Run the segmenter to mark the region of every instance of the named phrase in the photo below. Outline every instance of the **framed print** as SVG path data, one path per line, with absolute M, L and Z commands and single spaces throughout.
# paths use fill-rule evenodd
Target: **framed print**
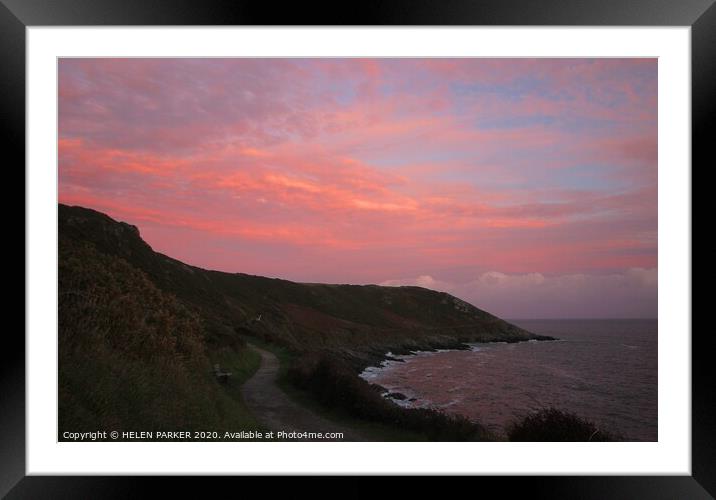
M 130 491 L 124 480 L 57 476 L 182 475 L 476 475 L 550 476 L 544 483 L 528 477 L 509 485 L 560 494 L 706 498 L 713 493 L 714 424 L 707 407 L 713 388 L 707 336 L 692 329 L 691 261 L 692 163 L 704 161 L 712 103 L 716 9 L 707 1 L 665 6 L 657 2 L 601 4 L 544 3 L 538 11 L 523 3 L 424 2 L 369 4 L 349 19 L 310 7 L 274 13 L 240 1 L 211 8 L 190 1 L 145 7 L 112 1 L 90 7 L 71 2 L 4 2 L 2 32 L 8 145 L 26 164 L 26 329 L 4 372 L 3 492 L 18 498 L 84 490 L 109 495 Z

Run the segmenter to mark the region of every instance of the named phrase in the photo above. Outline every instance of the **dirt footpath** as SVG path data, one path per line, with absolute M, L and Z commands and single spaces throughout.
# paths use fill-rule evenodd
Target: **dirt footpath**
M 290 399 L 277 385 L 277 380 L 280 364 L 278 358 L 272 353 L 252 345 L 251 348 L 260 353 L 262 359 L 260 369 L 241 387 L 244 400 L 249 409 L 258 420 L 269 429 L 275 431 L 319 432 L 323 433 L 334 432 L 342 432 L 344 437 L 333 441 L 365 441 L 366 439 L 354 430 L 341 426 L 318 415 Z

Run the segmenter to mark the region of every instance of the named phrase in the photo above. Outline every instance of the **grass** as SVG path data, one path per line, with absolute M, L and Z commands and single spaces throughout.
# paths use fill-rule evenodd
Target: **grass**
M 368 383 L 361 379 L 346 366 L 331 357 L 330 365 L 323 377 L 307 384 L 298 373 L 307 363 L 311 365 L 316 358 L 315 354 L 299 355 L 283 347 L 253 337 L 249 342 L 274 353 L 280 362 L 278 386 L 295 402 L 336 423 L 354 429 L 373 441 L 423 441 L 438 440 L 459 441 L 468 439 L 491 440 L 495 437 L 479 425 L 461 417 L 450 416 L 434 410 L 420 409 L 403 409 L 384 399 Z
M 295 386 L 311 393 L 316 400 L 329 407 L 339 409 L 364 421 L 381 424 L 401 429 L 418 435 L 429 441 L 492 441 L 496 439 L 495 435 L 479 423 L 459 415 L 453 415 L 434 409 L 423 408 L 415 409 L 403 409 L 381 396 L 379 388 L 358 377 L 350 368 L 346 362 L 335 356 L 324 353 L 303 357 L 291 366 L 287 373 L 288 380 Z
M 253 335 L 267 334 L 297 350 L 341 350 L 359 355 L 373 355 L 360 350 L 370 347 L 385 352 L 390 346 L 413 350 L 474 341 L 529 339 L 529 333 L 447 294 L 418 287 L 385 287 L 375 286 L 307 284 L 243 274 L 204 270 L 155 252 L 141 237 L 136 227 L 115 221 L 106 215 L 92 210 L 60 204 L 58 208 L 58 231 L 63 238 L 92 244 L 98 252 L 123 259 L 146 276 L 161 291 L 171 295 L 200 316 L 204 324 L 206 342 L 213 348 L 230 342 L 238 329 L 250 329 Z M 259 324 L 251 321 L 258 316 L 264 317 Z
M 396 287 L 302 284 L 282 280 L 198 269 L 157 253 L 141 239 L 137 228 L 91 210 L 60 205 L 58 210 L 59 236 L 59 429 L 74 432 L 98 430 L 256 429 L 258 424 L 241 400 L 240 385 L 256 371 L 261 360 L 238 337 L 242 331 L 290 346 L 294 351 L 255 339 L 251 340 L 275 353 L 281 362 L 280 385 L 291 398 L 328 418 L 375 436 L 377 440 L 425 440 L 428 423 L 445 423 L 445 419 L 426 411 L 404 411 L 375 394 L 352 372 L 336 371 L 346 390 L 328 376 L 324 383 L 301 384 L 296 371 L 292 376 L 288 369 L 304 361 L 295 353 L 300 350 L 354 352 L 358 347 L 389 345 L 409 347 L 430 346 L 449 334 L 482 339 L 524 337 L 527 332 L 445 294 L 414 287 Z M 219 384 L 211 372 L 215 363 L 234 374 L 226 384 Z M 406 414 L 413 425 L 422 420 L 423 429 L 406 430 Z M 377 411 L 380 418 L 366 418 L 368 413 Z M 354 405 L 366 403 L 362 413 Z M 259 325 L 252 319 L 262 315 Z M 468 322 L 472 333 L 463 329 Z
M 79 432 L 102 430 L 147 431 L 193 429 L 262 430 L 242 400 L 239 386 L 258 370 L 261 355 L 246 347 L 237 334 L 256 313 L 274 310 L 276 304 L 303 304 L 295 318 L 311 321 L 360 320 L 370 327 L 390 327 L 395 318 L 380 316 L 389 309 L 399 316 L 418 318 L 426 327 L 437 324 L 457 324 L 466 315 L 481 322 L 486 336 L 519 336 L 522 331 L 474 308 L 467 314 L 448 296 L 415 288 L 393 289 L 370 287 L 296 284 L 280 280 L 205 271 L 185 265 L 153 252 L 128 225 L 113 223 L 105 216 L 60 206 L 58 322 L 59 330 L 59 431 Z M 479 424 L 431 410 L 404 410 L 389 402 L 333 355 L 321 354 L 324 328 L 299 328 L 293 318 L 266 314 L 263 331 L 295 346 L 298 339 L 315 353 L 307 355 L 252 337 L 250 341 L 276 354 L 280 361 L 279 385 L 293 400 L 330 419 L 379 441 L 493 439 Z M 566 441 L 611 440 L 617 437 L 576 416 L 552 409 L 527 417 L 511 426 L 508 433 L 511 440 Z M 385 330 L 359 328 L 341 341 L 349 347 L 370 342 L 386 342 Z M 219 384 L 211 372 L 215 363 L 234 374 L 226 384 Z M 404 335 L 419 337 L 418 331 Z
M 393 441 L 404 442 L 427 441 L 427 438 L 423 435 L 393 426 L 357 418 L 341 408 L 327 405 L 320 402 L 308 391 L 297 388 L 288 380 L 284 378 L 279 381 L 279 386 L 292 400 L 329 420 L 337 424 L 354 429 L 360 434 L 372 441 Z
M 221 390 L 217 400 L 217 406 L 220 412 L 224 430 L 243 430 L 264 431 L 268 430 L 262 424 L 258 422 L 244 403 L 240 387 L 260 368 L 261 357 L 255 350 L 245 347 L 243 349 L 223 348 L 210 353 L 209 357 L 214 363 L 218 363 L 222 370 L 231 372 L 232 376 L 224 383 L 218 384 Z
M 427 441 L 426 436 L 403 429 L 394 425 L 388 425 L 359 418 L 339 407 L 325 404 L 320 401 L 309 391 L 298 388 L 291 380 L 289 376 L 289 369 L 299 360 L 299 355 L 286 348 L 255 337 L 246 338 L 251 343 L 276 355 L 280 362 L 280 366 L 278 378 L 278 385 L 294 402 L 339 425 L 351 428 L 373 441 Z
M 241 385 L 249 379 L 259 369 L 261 362 L 261 357 L 259 353 L 254 350 L 247 347 L 241 349 L 237 351 L 233 348 L 226 347 L 215 350 L 208 356 L 213 363 L 218 363 L 222 370 L 231 372 L 232 375 L 224 386 L 234 388 L 238 391 Z
M 238 342 L 208 354 L 205 338 L 205 324 L 199 317 L 170 294 L 160 290 L 140 271 L 121 258 L 100 253 L 90 244 L 74 242 L 60 237 L 59 294 L 59 440 L 65 432 L 112 431 L 151 431 L 261 429 L 240 398 L 239 385 L 259 367 L 258 355 Z M 236 378 L 225 385 L 219 384 L 211 372 L 212 361 L 221 363 L 236 374 Z
M 280 361 L 279 385 L 283 391 L 297 403 L 334 422 L 355 429 L 372 440 L 384 441 L 462 440 L 466 439 L 551 442 L 570 441 L 580 442 L 621 441 L 622 437 L 572 413 L 554 408 L 544 408 L 529 414 L 507 426 L 504 436 L 481 431 L 478 424 L 429 410 L 408 410 L 397 407 L 384 399 L 353 373 L 336 363 L 335 359 L 327 361 L 314 354 L 301 356 L 285 348 L 260 339 L 251 338 L 250 342 L 275 354 Z M 305 365 L 313 365 L 308 371 Z

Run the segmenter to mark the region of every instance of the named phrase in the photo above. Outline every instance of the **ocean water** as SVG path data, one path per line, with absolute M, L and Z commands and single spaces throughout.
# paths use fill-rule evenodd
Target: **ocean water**
M 497 431 L 501 431 L 509 422 L 535 409 L 550 406 L 573 412 L 596 423 L 605 429 L 617 432 L 630 441 L 657 441 L 657 320 L 513 320 L 512 322 L 534 333 L 557 337 L 558 341 L 530 341 L 511 344 L 501 343 L 472 344 L 472 350 L 456 351 L 422 352 L 406 356 L 395 356 L 403 361 L 386 361 L 379 367 L 368 367 L 361 375 L 364 379 L 406 396 L 404 400 L 390 400 L 405 407 L 433 407 L 472 418 Z

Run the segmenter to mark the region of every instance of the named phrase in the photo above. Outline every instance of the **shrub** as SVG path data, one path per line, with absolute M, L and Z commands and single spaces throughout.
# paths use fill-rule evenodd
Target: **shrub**
M 575 441 L 616 441 L 620 439 L 614 434 L 599 428 L 597 425 L 574 414 L 553 408 L 544 408 L 529 414 L 520 420 L 512 422 L 507 428 L 507 436 L 510 441 L 529 441 L 552 442 Z
M 342 410 L 353 416 L 369 421 L 392 425 L 424 435 L 427 439 L 435 441 L 483 441 L 495 439 L 491 433 L 480 424 L 461 416 L 449 415 L 434 409 L 406 409 L 399 407 L 382 397 L 376 387 L 356 376 L 345 362 L 327 353 L 319 353 L 305 356 L 287 370 L 286 377 L 294 386 L 310 393 L 321 403 L 327 406 Z
M 218 425 L 221 412 L 217 407 L 220 392 L 211 375 L 203 335 L 204 326 L 199 318 L 170 295 L 158 289 L 145 274 L 118 257 L 100 253 L 90 244 L 77 242 L 61 237 L 59 251 L 58 329 L 59 343 L 59 430 L 80 431 L 104 429 L 157 430 L 195 429 Z

